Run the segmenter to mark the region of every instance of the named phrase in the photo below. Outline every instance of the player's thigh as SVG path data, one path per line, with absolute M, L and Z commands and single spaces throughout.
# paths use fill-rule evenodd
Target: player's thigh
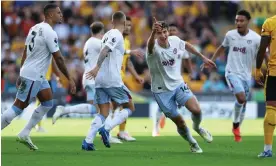
M 270 106 L 276 107 L 276 87 L 275 89 L 276 85 L 276 76 L 267 76 L 265 86 L 265 92 L 266 100 L 266 104 Z
M 130 92 L 127 87 L 123 86 L 119 87 L 115 87 L 109 88 L 108 87 L 107 92 L 110 97 L 112 101 L 116 102 L 116 104 L 121 106 L 125 108 L 129 108 L 131 106 L 132 100 L 131 100 L 132 98 L 130 94 Z
M 26 108 L 29 104 L 30 101 L 35 97 L 39 91 L 39 87 L 40 89 L 41 82 L 37 81 L 33 81 L 23 77 L 21 77 L 21 82 L 18 89 L 16 96 L 16 99 L 14 105 L 22 109 Z
M 246 100 L 246 96 L 244 84 L 243 82 L 238 76 L 234 75 L 228 75 L 227 77 L 226 75 L 226 80 L 229 87 L 232 92 L 236 97 L 236 99 L 237 99 L 239 103 L 244 103 Z
M 175 92 L 173 91 L 169 91 L 171 92 L 154 93 L 153 94 L 154 97 L 160 109 L 165 115 L 167 117 L 171 119 L 172 118 L 179 116 L 179 114 L 177 110 L 177 105 L 175 99 Z
M 44 80 L 41 85 L 39 92 L 38 91 L 37 97 L 41 103 L 44 102 L 45 102 L 49 101 L 53 99 L 53 95 L 52 90 L 48 81 L 46 80 Z
M 202 113 L 201 112 L 201 111 L 199 103 L 195 96 L 191 97 L 185 104 L 185 106 L 191 113 L 196 114 Z
M 108 93 L 107 92 L 107 88 L 96 88 L 96 93 L 95 98 L 96 96 L 95 102 L 98 104 L 108 104 L 106 103 L 110 104 L 111 100 L 111 99 Z

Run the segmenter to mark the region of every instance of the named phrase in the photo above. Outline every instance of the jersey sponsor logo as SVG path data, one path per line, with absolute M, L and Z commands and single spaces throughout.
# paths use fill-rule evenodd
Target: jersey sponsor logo
M 252 43 L 252 40 L 247 40 L 247 43 L 250 44 Z
M 233 51 L 236 52 L 240 52 L 245 54 L 246 52 L 246 47 L 238 48 L 240 47 L 233 47 Z
M 174 55 L 175 54 L 177 54 L 177 49 L 175 47 L 173 50 Z
M 175 62 L 175 60 L 173 59 L 169 59 L 171 60 L 163 61 L 162 60 L 162 65 L 165 66 L 173 66 Z

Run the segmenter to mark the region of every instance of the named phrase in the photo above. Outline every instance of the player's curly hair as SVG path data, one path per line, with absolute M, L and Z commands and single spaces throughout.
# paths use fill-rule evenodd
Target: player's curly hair
M 237 15 L 240 15 L 245 16 L 249 21 L 251 18 L 251 17 L 250 13 L 246 10 L 241 10 L 237 12 Z

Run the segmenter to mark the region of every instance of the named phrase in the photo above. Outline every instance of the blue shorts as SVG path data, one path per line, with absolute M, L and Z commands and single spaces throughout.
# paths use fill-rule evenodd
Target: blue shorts
M 172 118 L 180 115 L 177 110 L 178 106 L 184 106 L 188 100 L 195 96 L 194 95 L 191 91 L 186 83 L 182 83 L 182 84 L 175 89 L 176 90 L 165 92 L 157 93 L 153 93 L 153 95 L 159 107 L 166 117 Z
M 243 92 L 245 93 L 247 99 L 249 95 L 251 81 L 249 80 L 246 81 L 241 79 L 236 75 L 230 74 L 232 75 L 227 75 L 226 78 L 227 83 L 230 89 L 233 93 L 233 94 L 237 94 Z
M 96 88 L 96 103 L 99 104 L 103 104 L 110 103 L 111 101 L 111 100 L 115 102 L 120 105 L 126 103 L 128 103 L 132 98 L 128 89 L 124 84 L 122 87 L 118 87 L 104 88 Z
M 21 83 L 18 89 L 17 93 L 16 98 L 23 102 L 25 102 L 29 95 L 29 102 L 33 100 L 32 99 L 36 97 L 39 91 L 46 89 L 51 88 L 48 81 L 45 79 L 41 81 L 33 81 L 23 77 L 20 77 L 21 81 Z
M 94 101 L 95 99 L 95 92 L 96 94 L 95 85 L 94 84 L 90 84 L 88 85 L 89 84 L 85 85 L 85 89 L 87 94 L 87 101 Z

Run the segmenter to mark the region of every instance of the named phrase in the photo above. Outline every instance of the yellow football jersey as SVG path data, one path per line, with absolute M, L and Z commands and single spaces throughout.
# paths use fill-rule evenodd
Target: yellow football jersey
M 48 70 L 45 76 L 45 77 L 49 82 L 51 80 L 52 72 L 52 61 L 49 66 Z
M 124 80 L 124 79 L 126 72 L 126 68 L 128 59 L 130 56 L 130 54 L 125 54 L 123 58 L 123 61 L 121 69 L 121 76 L 123 80 Z M 124 49 L 126 50 L 130 50 L 130 42 L 128 38 L 126 36 L 124 39 Z
M 263 25 L 261 35 L 264 36 L 269 36 L 271 37 L 270 48 L 269 46 L 270 52 L 268 65 L 269 75 L 272 76 L 276 76 L 276 15 L 274 15 L 274 16 L 267 19 L 266 20 Z

